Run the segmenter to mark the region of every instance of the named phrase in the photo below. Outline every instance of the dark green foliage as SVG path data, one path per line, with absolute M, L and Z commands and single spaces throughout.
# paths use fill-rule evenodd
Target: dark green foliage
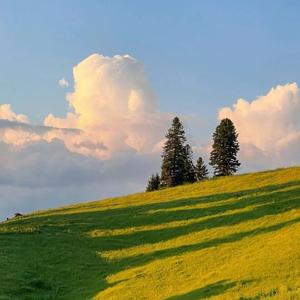
M 160 177 L 157 173 L 152 175 L 151 176 L 148 182 L 147 189 L 146 187 L 146 192 L 154 191 L 159 189 L 160 185 Z
M 221 176 L 232 175 L 237 171 L 240 164 L 236 156 L 239 150 L 238 135 L 235 128 L 233 123 L 230 119 L 226 118 L 221 121 L 220 125 L 218 125 L 214 134 L 213 135 L 213 149 L 211 153 L 210 160 L 210 165 L 212 165 L 214 169 L 214 176 Z
M 174 186 L 179 185 L 186 181 L 186 167 L 187 163 L 185 143 L 186 142 L 185 133 L 182 125 L 178 117 L 174 117 L 171 128 L 168 131 L 166 138 L 167 139 L 163 148 L 162 158 L 161 177 L 161 182 L 162 186 Z
M 209 174 L 208 170 L 202 158 L 203 157 L 199 157 L 197 161 L 195 169 L 196 177 L 197 181 L 200 181 L 208 178 L 208 174 Z
M 193 153 L 191 148 L 189 144 L 188 143 L 185 147 L 185 151 L 186 155 L 185 160 L 185 181 L 190 183 L 194 183 L 196 180 L 196 176 L 195 167 L 193 163 Z

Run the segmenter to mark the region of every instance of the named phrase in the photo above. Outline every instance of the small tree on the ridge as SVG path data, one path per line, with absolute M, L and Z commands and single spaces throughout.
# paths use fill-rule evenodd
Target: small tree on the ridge
M 197 161 L 195 169 L 196 175 L 197 182 L 208 178 L 208 174 L 209 174 L 208 170 L 202 158 L 203 157 L 199 157 Z
M 186 157 L 185 156 L 186 161 L 185 172 L 185 181 L 190 183 L 194 183 L 196 180 L 196 176 L 195 167 L 193 163 L 193 153 L 191 148 L 189 144 L 188 143 L 185 147 Z
M 148 179 L 148 184 L 146 190 L 146 192 L 154 191 L 159 189 L 160 185 L 160 177 L 157 173 L 152 175 L 151 176 L 149 180 Z
M 166 135 L 166 141 L 163 148 L 162 158 L 161 175 L 161 185 L 170 187 L 182 184 L 186 179 L 186 152 L 185 145 L 186 139 L 184 130 L 183 126 L 178 117 L 174 117 L 171 128 L 168 131 Z
M 238 134 L 233 123 L 230 119 L 227 118 L 222 120 L 220 124 L 217 126 L 216 130 L 213 135 L 213 144 L 210 159 L 210 164 L 214 169 L 214 176 L 222 176 L 231 175 L 235 173 L 240 165 L 240 163 L 237 158 L 237 152 L 239 151 Z

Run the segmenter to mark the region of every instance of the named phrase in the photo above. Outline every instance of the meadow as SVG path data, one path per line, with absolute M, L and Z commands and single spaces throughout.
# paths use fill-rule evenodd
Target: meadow
M 127 300 L 156 299 L 174 300 L 201 299 L 234 299 L 245 300 L 268 299 L 300 299 L 300 167 L 218 178 L 164 190 L 84 203 L 30 214 L 0 224 L 0 299 L 104 299 Z

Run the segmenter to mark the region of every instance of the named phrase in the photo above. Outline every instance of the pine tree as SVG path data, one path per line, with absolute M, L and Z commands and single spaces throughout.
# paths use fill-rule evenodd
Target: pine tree
M 186 158 L 185 156 L 186 161 L 185 164 L 186 164 L 185 169 L 185 181 L 190 183 L 194 183 L 196 180 L 196 176 L 195 167 L 193 163 L 193 153 L 191 148 L 189 144 L 188 143 L 185 147 Z
M 197 180 L 200 181 L 208 178 L 208 175 L 209 173 L 207 168 L 203 161 L 202 157 L 199 157 L 197 161 L 195 169 L 196 175 Z
M 166 141 L 163 148 L 162 158 L 161 177 L 161 182 L 162 186 L 174 186 L 182 184 L 186 178 L 186 150 L 184 145 L 186 141 L 185 134 L 183 127 L 178 117 L 174 117 L 171 128 L 168 131 L 166 135 Z
M 232 175 L 237 171 L 240 164 L 237 158 L 237 153 L 239 150 L 238 135 L 235 128 L 233 122 L 227 118 L 222 120 L 220 124 L 218 125 L 214 134 L 213 135 L 213 144 L 210 159 L 210 165 L 212 165 L 214 169 L 214 176 L 221 176 Z
M 160 185 L 160 177 L 157 173 L 152 175 L 151 175 L 150 179 L 148 180 L 147 189 L 146 187 L 146 192 L 154 191 L 159 189 Z

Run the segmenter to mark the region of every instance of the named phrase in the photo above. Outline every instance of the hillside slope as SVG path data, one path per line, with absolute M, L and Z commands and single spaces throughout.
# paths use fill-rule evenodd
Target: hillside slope
M 209 180 L 205 182 L 168 189 L 157 192 L 145 193 L 101 201 L 86 203 L 32 214 L 22 218 L 4 222 L 0 226 L 0 299 L 106 299 L 169 299 L 253 299 L 300 299 L 300 168 L 292 168 Z

